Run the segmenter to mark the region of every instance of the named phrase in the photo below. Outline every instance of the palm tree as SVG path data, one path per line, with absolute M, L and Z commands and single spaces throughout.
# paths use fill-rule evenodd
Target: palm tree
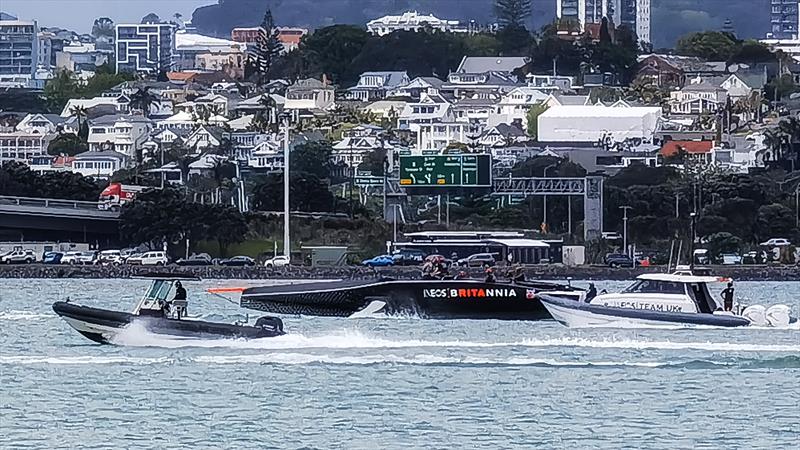
M 76 118 L 78 127 L 77 128 L 79 134 L 82 127 L 83 122 L 81 121 L 87 117 L 87 109 L 81 105 L 77 105 L 70 108 L 69 112 L 70 116 Z
M 135 109 L 141 110 L 145 117 L 149 117 L 152 105 L 159 102 L 159 98 L 155 95 L 151 93 L 149 87 L 138 88 L 138 91 L 131 95 L 129 105 Z
M 170 162 L 174 162 L 181 173 L 181 179 L 185 185 L 188 180 L 190 169 L 190 165 L 199 159 L 199 156 L 196 151 L 184 145 L 183 141 L 179 140 L 172 143 L 168 148 L 165 155 Z

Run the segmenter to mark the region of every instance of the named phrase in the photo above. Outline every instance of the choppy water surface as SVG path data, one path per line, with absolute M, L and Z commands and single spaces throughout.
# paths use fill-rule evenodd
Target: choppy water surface
M 800 440 L 800 330 L 712 329 L 568 330 L 553 322 L 431 321 L 416 319 L 339 319 L 284 317 L 288 336 L 258 341 L 204 341 L 190 343 L 153 337 L 132 328 L 124 337 L 127 347 L 99 346 L 82 337 L 51 313 L 50 304 L 69 295 L 75 302 L 127 311 L 146 287 L 146 281 L 116 280 L 2 280 L 0 295 L 0 448 L 482 448 L 689 448 L 762 449 L 795 448 Z M 800 309 L 800 282 L 737 284 L 737 295 L 750 303 L 790 303 L 795 316 Z M 202 313 L 207 320 L 242 320 L 246 311 L 202 291 L 225 282 L 188 283 L 191 314 Z M 624 283 L 598 283 L 598 288 L 619 289 Z

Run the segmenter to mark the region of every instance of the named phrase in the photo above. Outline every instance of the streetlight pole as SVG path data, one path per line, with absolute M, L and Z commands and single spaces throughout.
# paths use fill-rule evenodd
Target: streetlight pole
M 694 267 L 695 258 L 694 254 L 695 248 L 695 235 L 696 231 L 695 222 L 697 214 L 693 211 L 690 215 L 690 250 L 689 261 L 690 273 Z
M 629 256 L 628 245 L 628 211 L 633 208 L 629 206 L 620 206 L 619 208 L 623 210 L 623 243 L 624 253 Z
M 543 197 L 543 222 L 545 230 L 547 229 L 547 197 L 546 193 Z M 552 168 L 557 168 L 558 164 L 556 163 L 550 165 L 546 167 L 545 168 L 543 172 L 543 177 L 547 179 L 547 171 Z
M 290 241 L 290 204 L 289 199 L 290 177 L 290 171 L 289 167 L 290 155 L 289 145 L 290 133 L 288 115 L 284 119 L 285 123 L 284 146 L 284 221 L 284 256 L 290 259 L 291 254 Z

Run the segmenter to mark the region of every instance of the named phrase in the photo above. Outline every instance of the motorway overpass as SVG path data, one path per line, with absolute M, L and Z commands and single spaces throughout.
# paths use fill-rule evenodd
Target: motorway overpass
M 49 240 L 68 240 L 85 242 L 114 240 L 118 239 L 119 212 L 99 210 L 97 202 L 90 202 L 54 199 L 0 196 L 0 229 L 3 236 L 2 240 L 11 240 L 45 238 Z

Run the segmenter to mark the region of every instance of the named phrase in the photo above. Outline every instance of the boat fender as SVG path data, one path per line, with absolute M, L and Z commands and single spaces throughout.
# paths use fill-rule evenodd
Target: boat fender
M 752 325 L 759 326 L 767 326 L 768 324 L 765 314 L 767 309 L 761 305 L 751 305 L 744 310 L 742 316 L 750 321 Z
M 258 319 L 255 323 L 255 327 L 259 327 L 265 329 L 283 332 L 283 324 L 281 319 L 276 317 L 267 316 L 263 316 Z
M 772 306 L 767 309 L 765 314 L 767 322 L 773 327 L 787 327 L 790 323 L 790 306 L 780 304 Z

